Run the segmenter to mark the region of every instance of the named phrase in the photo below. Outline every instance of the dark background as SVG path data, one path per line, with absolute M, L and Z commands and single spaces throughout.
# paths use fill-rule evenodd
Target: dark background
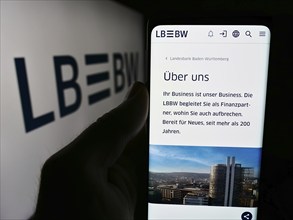
M 261 180 L 261 186 L 259 219 L 293 219 L 293 131 L 292 127 L 293 121 L 293 113 L 292 109 L 293 103 L 292 93 L 293 83 L 293 13 L 293 2 L 287 1 L 263 1 L 249 0 L 243 1 L 235 0 L 225 1 L 221 0 L 215 1 L 209 1 L 198 0 L 188 1 L 180 0 L 166 1 L 126 0 L 115 0 L 143 14 L 145 19 L 145 26 L 149 18 L 156 18 L 162 16 L 168 16 L 174 18 L 187 15 L 195 18 L 204 16 L 209 17 L 218 16 L 227 18 L 232 20 L 244 16 L 248 16 L 264 17 L 268 18 L 271 24 L 271 41 L 269 71 L 267 93 L 265 123 Z

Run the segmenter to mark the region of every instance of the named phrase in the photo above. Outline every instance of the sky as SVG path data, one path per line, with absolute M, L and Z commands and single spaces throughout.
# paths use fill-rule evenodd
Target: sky
M 150 145 L 150 171 L 155 172 L 187 172 L 206 173 L 210 173 L 211 166 L 217 164 L 226 164 L 226 160 L 227 156 L 235 156 L 236 163 L 240 163 L 242 167 L 255 167 L 255 172 L 258 176 L 259 169 L 259 165 L 261 152 L 261 148 L 218 147 L 204 147 L 182 146 Z

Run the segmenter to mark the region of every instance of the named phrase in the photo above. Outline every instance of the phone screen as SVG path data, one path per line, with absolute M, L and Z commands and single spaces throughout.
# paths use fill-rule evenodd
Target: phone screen
M 148 219 L 169 219 L 252 220 L 257 219 L 257 210 L 259 195 L 259 181 L 263 134 L 266 92 L 270 39 L 270 31 L 266 26 L 256 25 L 159 25 L 152 29 L 150 40 L 150 95 L 149 154 Z

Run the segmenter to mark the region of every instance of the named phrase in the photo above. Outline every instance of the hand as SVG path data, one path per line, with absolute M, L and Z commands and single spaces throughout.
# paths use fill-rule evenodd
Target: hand
M 139 205 L 146 204 L 145 198 L 147 191 L 147 142 L 144 127 L 148 113 L 148 93 L 145 87 L 142 83 L 135 83 L 124 102 L 120 105 L 96 121 L 71 143 L 48 159 L 43 167 L 41 175 L 40 187 L 36 211 L 32 219 L 85 219 L 130 220 L 140 215 L 144 215 L 147 210 Z M 140 220 L 144 216 L 139 216 Z

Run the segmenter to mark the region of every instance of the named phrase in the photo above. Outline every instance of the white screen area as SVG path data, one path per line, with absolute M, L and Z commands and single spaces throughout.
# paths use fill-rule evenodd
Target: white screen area
M 259 188 L 259 176 L 263 131 L 268 64 L 270 36 L 270 31 L 266 26 L 224 25 L 211 26 L 187 25 L 162 25 L 154 28 L 151 35 L 151 50 L 150 127 L 149 193 L 149 219 L 243 219 L 247 220 L 256 219 Z

